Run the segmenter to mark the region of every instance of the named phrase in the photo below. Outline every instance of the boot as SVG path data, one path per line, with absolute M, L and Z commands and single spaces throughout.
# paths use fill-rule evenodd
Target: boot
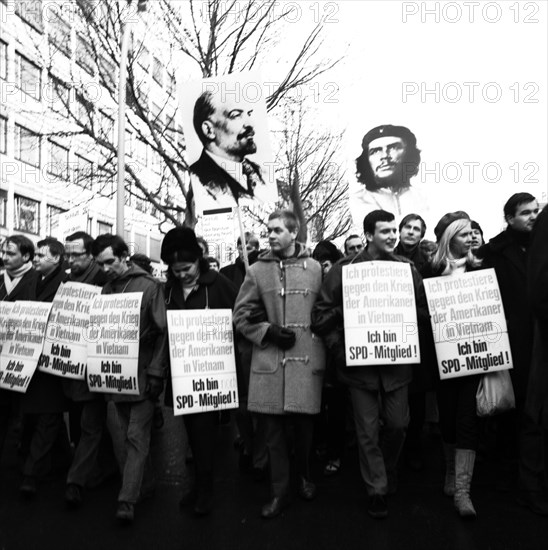
M 444 443 L 443 447 L 445 459 L 445 479 L 444 483 L 443 492 L 446 496 L 454 496 L 455 492 L 455 444 L 450 444 Z
M 470 498 L 470 490 L 476 453 L 472 450 L 466 449 L 456 449 L 455 460 L 455 484 L 454 505 L 461 517 L 471 519 L 476 518 L 476 512 Z

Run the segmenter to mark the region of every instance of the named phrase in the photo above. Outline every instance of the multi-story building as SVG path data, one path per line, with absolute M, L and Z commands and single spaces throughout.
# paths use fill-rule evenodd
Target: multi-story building
M 93 27 L 86 18 L 97 14 L 82 14 L 76 2 L 29 0 L 0 0 L 0 84 L 1 88 L 0 129 L 0 237 L 21 232 L 35 241 L 49 235 L 63 239 L 65 228 L 78 226 L 94 236 L 115 230 L 115 202 L 118 104 L 117 99 L 118 69 L 116 55 L 104 39 L 93 36 Z M 169 202 L 169 175 L 157 150 L 151 146 L 150 130 L 131 110 L 132 102 L 139 100 L 155 127 L 169 146 L 183 150 L 182 133 L 178 120 L 174 72 L 169 47 L 161 47 L 161 37 L 145 36 L 144 26 L 134 9 L 133 62 L 131 70 L 134 85 L 129 85 L 127 99 L 129 116 L 125 139 L 127 172 L 135 174 L 145 182 L 158 201 Z M 124 239 L 133 244 L 132 251 L 145 253 L 158 263 L 162 236 L 158 226 L 165 218 L 138 189 L 130 173 L 127 177 Z M 93 2 L 90 7 L 109 9 L 109 2 Z M 117 44 L 120 38 L 113 33 L 110 44 Z M 164 233 L 169 228 L 169 224 L 162 227 Z

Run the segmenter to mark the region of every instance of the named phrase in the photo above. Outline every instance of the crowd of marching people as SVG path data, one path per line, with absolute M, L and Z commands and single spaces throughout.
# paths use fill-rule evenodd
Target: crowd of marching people
M 41 479 L 53 470 L 66 475 L 65 503 L 74 509 L 84 504 L 85 492 L 115 472 L 121 478 L 116 518 L 125 523 L 134 521 L 136 504 L 154 493 L 154 474 L 149 454 L 152 426 L 161 427 L 165 407 L 173 407 L 166 310 L 229 309 L 233 311 L 239 402 L 233 416 L 238 433 L 239 467 L 270 480 L 270 497 L 259 512 L 265 520 L 280 515 L 292 501 L 291 468 L 297 470 L 295 491 L 304 501 L 314 499 L 318 491 L 311 474 L 311 456 L 318 451 L 324 459 L 323 475 L 334 477 L 343 466 L 350 408 L 362 479 L 368 495 L 367 513 L 378 520 L 388 516 L 388 498 L 398 490 L 398 468 L 403 459 L 416 471 L 422 467 L 422 438 L 426 420 L 439 424 L 446 474 L 440 485 L 462 518 L 476 518 L 471 489 L 482 424 L 476 412 L 476 394 L 482 374 L 440 379 L 423 280 L 434 277 L 449 277 L 493 267 L 498 280 L 513 360 L 511 375 L 516 407 L 490 419 L 495 435 L 498 458 L 497 482 L 508 489 L 516 489 L 518 502 L 537 514 L 548 515 L 548 493 L 545 452 L 548 423 L 547 341 L 548 331 L 548 210 L 539 213 L 537 198 L 523 191 L 510 197 L 504 207 L 505 231 L 486 241 L 480 225 L 461 210 L 445 214 L 434 228 L 436 242 L 425 240 L 426 223 L 419 213 L 408 213 L 398 220 L 388 210 L 374 209 L 363 218 L 363 237 L 355 233 L 346 237 L 343 253 L 330 241 L 319 242 L 312 252 L 297 240 L 300 224 L 292 211 L 273 211 L 268 220 L 268 249 L 261 250 L 258 238 L 249 233 L 237 242 L 239 254 L 234 263 L 220 268 L 219 261 L 206 256 L 207 245 L 189 228 L 177 227 L 165 234 L 160 256 L 167 269 L 164 279 L 153 277 L 149 259 L 141 253 L 131 256 L 127 243 L 118 235 L 101 235 L 94 239 L 85 232 L 76 232 L 60 242 L 51 236 L 35 244 L 23 235 L 8 236 L 2 244 L 1 301 L 29 300 L 51 302 L 62 282 L 71 281 L 102 287 L 102 294 L 142 293 L 138 363 L 139 395 L 94 393 L 84 380 L 72 380 L 36 371 L 25 394 L 0 389 L 0 451 L 6 441 L 15 441 L 21 461 L 21 494 L 31 499 L 39 489 Z M 343 268 L 374 260 L 410 264 L 421 353 L 420 363 L 346 366 L 343 308 Z M 185 414 L 184 423 L 194 463 L 194 484 L 191 492 L 182 496 L 181 505 L 190 505 L 196 515 L 208 515 L 213 508 L 216 452 L 219 411 Z M 121 452 L 114 452 L 107 417 L 108 406 L 116 411 L 116 427 L 123 441 Z

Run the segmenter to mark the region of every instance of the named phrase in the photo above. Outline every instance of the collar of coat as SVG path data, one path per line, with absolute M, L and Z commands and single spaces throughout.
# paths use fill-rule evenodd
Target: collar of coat
M 413 263 L 411 260 L 403 256 L 397 255 L 393 253 L 384 253 L 378 258 L 373 258 L 369 252 L 365 249 L 358 254 L 352 257 L 345 257 L 337 262 L 341 265 L 347 265 L 353 263 L 358 263 L 368 261 L 391 261 L 409 263 Z
M 309 249 L 302 243 L 296 241 L 295 245 L 296 249 L 296 254 L 288 258 L 282 258 L 274 253 L 271 249 L 264 252 L 258 256 L 257 261 L 271 261 L 278 262 L 281 260 L 289 260 L 297 258 L 307 258 L 311 256 Z

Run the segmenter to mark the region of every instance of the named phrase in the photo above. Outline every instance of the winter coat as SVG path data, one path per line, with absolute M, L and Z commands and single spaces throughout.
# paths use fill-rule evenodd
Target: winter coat
M 527 388 L 530 366 L 533 341 L 533 315 L 528 300 L 527 277 L 527 250 L 521 246 L 519 240 L 520 236 L 512 229 L 508 228 L 483 246 L 477 253 L 478 257 L 483 259 L 482 267 L 495 269 L 500 289 L 508 330 L 513 362 L 513 368 L 510 372 L 518 405 L 524 401 Z
M 63 378 L 49 373 L 45 373 L 36 369 L 30 382 L 26 392 L 22 397 L 21 406 L 23 413 L 32 414 L 59 413 L 67 409 L 67 402 L 63 392 Z M 61 264 L 53 272 L 43 279 L 39 276 L 36 288 L 36 300 L 43 302 L 52 302 L 60 285 L 66 278 L 66 275 Z
M 147 399 L 146 391 L 148 375 L 164 379 L 167 373 L 168 361 L 168 346 L 167 323 L 163 288 L 162 284 L 148 273 L 137 266 L 133 265 L 121 275 L 115 279 L 107 282 L 103 288 L 102 294 L 115 294 L 137 292 L 143 292 L 140 311 L 140 324 L 138 370 L 138 379 L 139 395 L 131 395 L 115 393 L 107 394 L 107 399 L 117 402 L 135 402 Z
M 66 396 L 71 400 L 77 402 L 82 402 L 100 399 L 104 399 L 104 394 L 89 391 L 88 385 L 86 380 L 78 380 L 63 378 L 63 390 Z M 66 281 L 76 282 L 103 287 L 107 280 L 106 275 L 98 265 L 93 261 L 85 272 L 77 277 L 70 273 Z
M 36 286 L 39 276 L 40 275 L 32 268 L 25 273 L 19 282 L 9 295 L 5 286 L 2 274 L 0 277 L 0 301 L 14 302 L 18 300 L 23 301 L 31 301 L 36 300 Z
M 165 301 L 167 310 L 195 309 L 233 309 L 237 293 L 236 287 L 223 275 L 213 270 L 208 270 L 200 275 L 197 282 L 197 287 L 192 290 L 185 301 L 182 287 L 179 281 L 173 278 L 169 278 L 165 285 Z M 168 378 L 165 394 L 165 402 L 166 406 L 173 407 L 173 394 L 171 376 L 171 372 Z
M 322 286 L 321 291 L 312 312 L 312 330 L 323 337 L 327 347 L 333 353 L 338 370 L 339 379 L 344 383 L 350 386 L 362 388 L 372 391 L 377 391 L 382 388 L 386 391 L 393 391 L 409 384 L 412 378 L 412 365 L 397 365 L 391 364 L 376 366 L 346 366 L 343 307 L 342 267 L 349 264 L 373 261 L 373 257 L 365 249 L 356 256 L 344 258 L 335 264 L 328 273 Z M 426 300 L 422 280 L 416 269 L 411 265 L 417 311 L 417 319 L 420 327 L 427 322 L 428 317 Z M 385 254 L 382 260 L 410 263 L 408 259 L 392 254 Z
M 311 258 L 305 247 L 297 243 L 294 257 L 281 259 L 271 251 L 264 252 L 249 270 L 237 298 L 234 314 L 234 321 L 238 331 L 253 344 L 248 402 L 248 410 L 255 412 L 269 414 L 297 413 L 316 414 L 320 411 L 322 380 L 325 367 L 325 351 L 322 341 L 312 333 L 310 326 L 310 314 L 321 286 L 322 272 L 320 264 Z M 293 330 L 296 334 L 296 343 L 291 349 L 284 351 L 264 338 L 271 323 Z M 250 323 L 247 316 L 264 312 L 267 320 L 262 322 Z
M 525 407 L 528 415 L 536 422 L 541 422 L 544 428 L 548 430 L 548 245 L 548 208 L 544 207 L 536 222 L 528 252 L 528 279 L 529 303 L 533 311 L 535 322 L 535 330 L 534 345 Z

